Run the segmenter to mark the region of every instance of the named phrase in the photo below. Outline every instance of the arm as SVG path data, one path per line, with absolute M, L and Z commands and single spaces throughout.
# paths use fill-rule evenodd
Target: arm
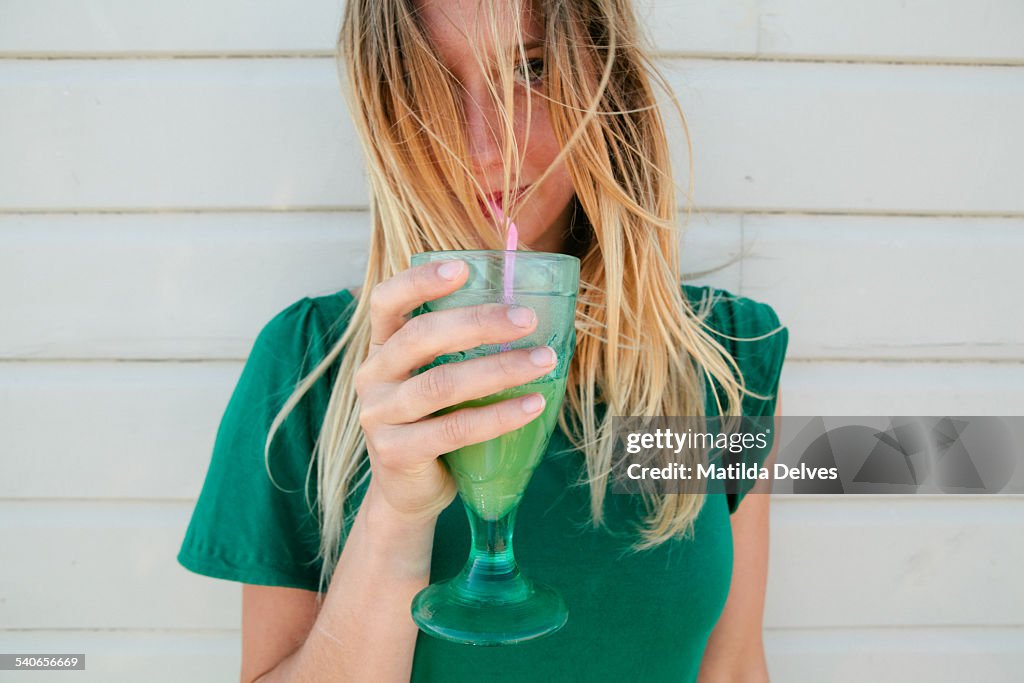
M 416 375 L 416 370 L 442 354 L 486 344 L 511 342 L 528 334 L 538 325 L 535 314 L 525 324 L 503 304 L 464 306 L 409 317 L 409 311 L 461 288 L 471 270 L 463 262 L 429 263 L 407 269 L 375 285 L 369 301 L 370 335 L 369 352 L 352 377 L 359 404 L 359 418 L 372 475 L 319 612 L 314 619 L 306 597 L 283 591 L 245 590 L 242 681 L 381 681 L 409 681 L 418 633 L 411 615 L 411 601 L 428 584 L 436 519 L 457 498 L 457 484 L 439 455 L 506 434 L 539 417 L 539 410 L 528 410 L 514 397 L 486 406 L 464 407 L 435 417 L 441 409 L 534 381 L 551 370 L 555 359 L 538 366 L 525 348 L 456 363 L 443 364 Z M 282 658 L 301 638 L 302 644 Z
M 762 634 L 769 551 L 769 511 L 771 480 L 759 480 L 743 499 L 730 519 L 733 531 L 734 565 L 729 594 L 723 612 L 710 637 L 704 655 L 697 683 L 768 683 L 769 679 Z M 765 462 L 765 467 L 773 468 L 778 448 L 777 438 Z M 777 436 L 780 430 L 781 402 L 780 398 L 776 405 L 774 428 Z
M 278 681 L 409 681 L 417 632 L 409 610 L 414 595 L 428 584 L 434 524 L 404 522 L 375 496 L 372 480 L 345 544 L 318 615 L 313 591 L 245 585 L 243 592 L 242 657 L 241 681 L 268 683 Z

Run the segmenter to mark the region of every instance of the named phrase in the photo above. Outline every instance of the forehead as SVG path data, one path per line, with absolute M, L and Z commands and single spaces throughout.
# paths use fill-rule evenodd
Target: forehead
M 491 57 L 501 54 L 512 54 L 516 50 L 517 38 L 515 27 L 518 23 L 524 45 L 537 44 L 543 39 L 543 27 L 528 0 L 522 0 L 523 13 L 517 17 L 512 3 L 501 0 L 413 0 L 419 20 L 441 59 L 449 65 L 472 59 L 474 44 L 484 56 Z M 495 21 L 494 29 L 489 25 L 492 16 Z

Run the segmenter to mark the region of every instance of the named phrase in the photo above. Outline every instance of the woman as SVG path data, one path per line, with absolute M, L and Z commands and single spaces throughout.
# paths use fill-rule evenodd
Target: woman
M 348 0 L 339 41 L 351 109 L 366 154 L 371 190 L 371 237 L 368 269 L 361 290 L 300 300 L 270 320 L 258 337 L 221 423 L 209 471 L 178 559 L 192 571 L 244 583 L 242 680 L 450 681 L 510 680 L 768 681 L 761 635 L 767 566 L 768 496 L 674 494 L 654 498 L 607 494 L 614 453 L 609 426 L 613 415 L 778 415 L 777 386 L 788 337 L 770 306 L 712 288 L 680 285 L 675 196 L 665 135 L 650 83 L 657 75 L 642 48 L 631 6 L 624 0 L 501 2 L 470 0 Z M 467 556 L 468 526 L 452 480 L 438 455 L 516 429 L 539 415 L 541 406 L 512 400 L 433 418 L 441 408 L 530 381 L 548 372 L 555 361 L 547 348 L 517 350 L 413 373 L 441 353 L 517 339 L 533 330 L 535 315 L 496 304 L 408 317 L 420 303 L 451 293 L 466 281 L 466 268 L 408 267 L 411 254 L 432 249 L 504 249 L 491 199 L 518 224 L 522 249 L 576 254 L 582 261 L 576 341 L 560 423 L 520 505 L 516 553 L 529 576 L 560 591 L 570 610 L 569 623 L 553 635 L 514 646 L 477 649 L 420 634 L 410 616 L 410 601 L 427 583 L 455 575 Z

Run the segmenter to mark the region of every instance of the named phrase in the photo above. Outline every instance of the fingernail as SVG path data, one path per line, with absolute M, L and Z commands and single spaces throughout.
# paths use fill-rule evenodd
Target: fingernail
M 451 261 L 440 266 L 437 271 L 440 277 L 447 280 L 453 280 L 462 272 L 463 266 L 463 261 Z
M 529 353 L 529 358 L 532 364 L 539 367 L 546 367 L 552 365 L 556 360 L 556 355 L 554 350 L 550 347 L 546 346 L 542 346 L 534 349 Z
M 534 413 L 540 411 L 543 407 L 545 403 L 544 398 L 539 394 L 533 394 L 528 396 L 521 401 L 521 406 L 525 413 Z
M 529 327 L 534 322 L 534 314 L 531 308 L 520 306 L 514 306 L 508 310 L 508 317 L 512 323 L 520 327 Z

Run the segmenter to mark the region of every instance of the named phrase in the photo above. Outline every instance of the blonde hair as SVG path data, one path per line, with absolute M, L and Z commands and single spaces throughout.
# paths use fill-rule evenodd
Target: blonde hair
M 721 387 L 714 395 L 720 416 L 740 415 L 742 394 L 749 394 L 736 361 L 708 332 L 704 322 L 713 302 L 706 300 L 694 311 L 680 288 L 678 212 L 667 141 L 651 82 L 663 87 L 687 129 L 681 108 L 652 62 L 628 0 L 539 0 L 530 9 L 517 0 L 500 4 L 515 17 L 533 9 L 543 19 L 545 76 L 537 94 L 544 98 L 564 159 L 576 191 L 573 231 L 584 230 L 576 327 L 577 341 L 558 424 L 572 445 L 585 453 L 586 478 L 577 484 L 590 486 L 592 522 L 596 529 L 603 521 L 603 506 L 613 462 L 611 416 L 704 415 L 704 378 Z M 320 526 L 321 593 L 333 574 L 346 530 L 356 512 L 348 497 L 370 476 L 353 377 L 367 354 L 370 341 L 369 300 L 374 285 L 409 267 L 411 255 L 420 251 L 505 248 L 492 220 L 478 209 L 477 196 L 484 194 L 469 169 L 459 85 L 435 54 L 409 0 L 347 0 L 339 38 L 338 55 L 345 93 L 367 160 L 371 225 L 367 272 L 350 323 L 324 359 L 300 382 L 275 418 L 266 441 L 266 457 L 274 434 L 305 392 L 342 356 L 316 446 L 317 503 Z M 647 515 L 633 550 L 639 551 L 691 532 L 705 494 L 643 494 Z M 502 108 L 506 190 L 517 185 L 519 154 L 510 113 L 516 105 L 510 65 L 500 65 L 498 82 L 489 76 L 490 95 Z M 500 21 L 491 2 L 480 3 L 495 38 Z M 520 58 L 525 59 L 521 31 L 516 27 Z M 608 408 L 599 422 L 594 413 L 600 402 Z M 689 195 L 692 191 L 692 147 L 687 133 L 691 169 Z

